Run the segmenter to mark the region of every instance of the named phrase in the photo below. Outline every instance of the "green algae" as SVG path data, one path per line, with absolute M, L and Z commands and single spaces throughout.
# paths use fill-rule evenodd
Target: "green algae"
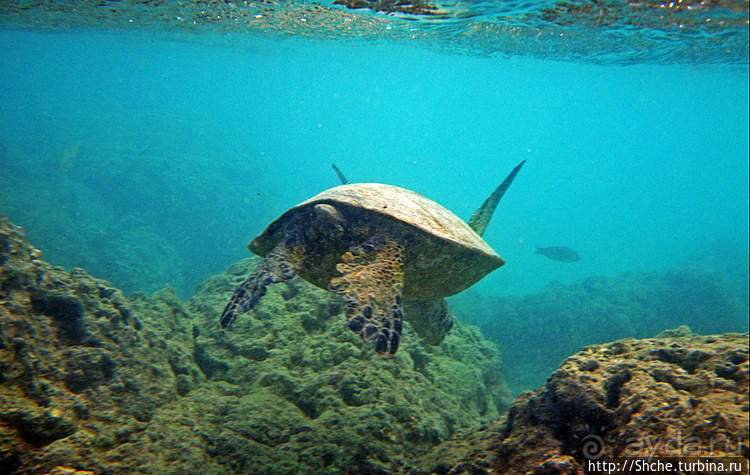
M 335 296 L 298 279 L 271 287 L 260 306 L 238 319 L 232 331 L 220 330 L 217 319 L 233 289 L 258 262 L 250 258 L 207 280 L 189 301 L 182 301 L 170 287 L 150 295 L 136 294 L 128 298 L 105 281 L 93 278 L 78 268 L 69 272 L 45 263 L 19 230 L 0 216 L 0 470 L 4 473 L 49 473 L 59 466 L 102 473 L 173 474 L 278 473 L 423 473 L 486 469 L 498 446 L 519 439 L 507 436 L 509 429 L 534 432 L 536 424 L 503 417 L 508 408 L 507 390 L 501 374 L 503 364 L 497 346 L 484 338 L 478 328 L 458 323 L 439 347 L 424 344 L 406 321 L 403 348 L 393 357 L 382 357 L 346 328 L 342 302 Z M 572 286 L 551 286 L 545 293 L 518 300 L 503 319 L 518 344 L 543 341 L 545 331 L 566 344 L 581 343 L 566 325 L 595 325 L 603 331 L 636 331 L 660 316 L 682 317 L 681 309 L 729 318 L 746 308 L 746 302 L 725 299 L 722 287 L 704 273 L 687 271 L 590 279 Z M 729 363 L 710 366 L 725 386 L 741 375 L 746 388 L 747 336 L 741 349 L 718 356 Z M 606 373 L 603 359 L 635 342 L 605 344 L 607 351 L 569 358 L 583 379 L 591 383 L 591 372 Z M 658 351 L 644 353 L 662 362 L 678 361 L 682 353 L 663 342 L 645 340 L 637 345 L 659 345 Z M 715 307 L 695 308 L 668 295 L 677 288 L 689 293 L 704 289 L 699 299 L 716 303 Z M 680 374 L 661 371 L 652 376 L 681 390 L 694 388 Z M 696 338 L 684 327 L 664 336 L 678 343 Z M 550 358 L 550 350 L 565 351 L 558 348 L 524 348 L 531 356 Z M 545 395 L 542 390 L 517 397 L 514 408 Z M 703 361 L 704 353 L 688 352 L 686 364 Z M 606 387 L 605 404 L 614 405 L 618 396 Z M 482 317 L 482 307 L 475 304 L 473 317 Z M 532 449 L 517 456 L 539 456 Z M 535 420 L 534 407 L 530 406 L 528 420 Z M 642 388 L 632 388 L 633 394 L 646 394 Z M 634 314 L 647 317 L 641 322 L 634 321 Z M 523 333 L 534 322 L 534 334 Z

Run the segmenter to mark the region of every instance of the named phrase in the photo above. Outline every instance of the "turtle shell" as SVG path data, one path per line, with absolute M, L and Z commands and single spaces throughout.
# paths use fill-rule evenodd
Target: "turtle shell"
M 464 290 L 503 264 L 504 260 L 462 220 L 441 205 L 412 191 L 389 185 L 373 183 L 358 183 L 338 186 L 324 191 L 290 209 L 276 220 L 248 246 L 251 252 L 263 257 L 289 232 L 288 226 L 295 221 L 314 227 L 315 216 L 314 207 L 320 204 L 330 205 L 335 208 L 342 227 L 341 246 L 318 248 L 317 252 L 305 250 L 306 263 L 299 274 L 315 285 L 326 289 L 331 278 L 337 276 L 336 265 L 342 252 L 352 245 L 358 245 L 374 235 L 387 235 L 404 246 L 404 274 L 403 297 L 409 299 L 431 299 L 449 296 Z

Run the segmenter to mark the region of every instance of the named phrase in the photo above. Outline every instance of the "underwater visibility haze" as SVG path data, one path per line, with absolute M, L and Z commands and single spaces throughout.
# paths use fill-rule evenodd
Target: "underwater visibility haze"
M 10 273 L 26 238 L 35 248 L 17 276 L 45 261 L 53 266 L 12 293 L 18 277 L 0 279 L 3 306 L 64 322 L 61 339 L 74 348 L 98 348 L 102 355 L 71 350 L 60 382 L 75 396 L 59 408 L 91 403 L 43 435 L 23 435 L 0 461 L 20 473 L 28 468 L 23 454 L 64 443 L 82 447 L 76 427 L 103 431 L 98 447 L 138 446 L 191 407 L 209 407 L 204 439 L 172 468 L 151 469 L 84 457 L 91 469 L 169 473 L 200 468 L 207 473 L 261 473 L 249 453 L 263 453 L 270 473 L 342 469 L 350 464 L 365 473 L 418 473 L 415 462 L 391 446 L 423 454 L 459 433 L 499 418 L 519 391 L 538 388 L 565 358 L 588 346 L 627 337 L 647 339 L 685 324 L 662 338 L 688 338 L 709 355 L 718 342 L 689 335 L 748 331 L 749 154 L 748 3 L 743 0 L 658 2 L 486 2 L 296 1 L 253 2 L 13 1 L 0 3 L 0 214 L 25 231 L 24 239 L 8 224 L 1 264 Z M 352 183 L 382 183 L 409 189 L 435 201 L 466 221 L 518 163 L 527 161 L 503 197 L 483 238 L 507 263 L 448 302 L 459 325 L 439 348 L 420 343 L 414 333 L 392 359 L 378 355 L 343 330 L 342 301 L 292 280 L 273 291 L 230 332 L 218 329 L 218 318 L 232 291 L 257 265 L 246 246 L 287 209 L 341 182 L 331 163 Z M 97 388 L 110 385 L 120 358 L 104 341 L 116 334 L 139 358 L 169 374 L 174 387 L 151 388 L 152 378 L 132 374 L 142 399 L 108 399 Z M 133 423 L 117 418 L 113 425 L 132 428 L 122 437 L 91 425 L 107 404 L 131 404 Z M 0 428 L 39 419 L 19 415 L 20 401 L 0 406 Z M 40 468 L 72 465 L 50 448 Z M 340 448 L 374 435 L 352 460 Z M 653 339 L 624 351 L 645 359 Z M 299 442 L 295 462 L 275 449 Z M 348 416 L 364 425 L 338 437 Z M 728 357 L 741 371 L 747 374 L 747 357 Z M 71 381 L 77 365 L 98 368 Z M 729 340 L 747 354 L 747 335 Z M 272 407 L 277 416 L 256 415 L 254 407 Z M 393 387 L 395 403 L 375 390 Z M 164 440 L 193 440 L 177 431 Z M 119 330 L 103 329 L 114 314 Z M 19 317 L 0 330 L 20 327 Z M 0 368 L 9 375 L 11 356 Z
M 479 285 L 494 294 L 530 292 L 555 279 L 568 283 L 582 276 L 666 268 L 713 240 L 746 242 L 748 237 L 747 186 L 747 68 L 737 66 L 637 64 L 625 67 L 513 57 L 489 58 L 445 53 L 418 45 L 253 36 L 237 48 L 149 38 L 142 32 L 35 32 L 3 31 L 2 80 L 2 200 L 4 212 L 24 227 L 50 261 L 68 267 L 80 267 L 110 280 L 128 292 L 157 290 L 168 283 L 185 296 L 208 275 L 247 255 L 246 244 L 287 208 L 339 183 L 329 164 L 335 161 L 352 182 L 382 182 L 414 190 L 436 201 L 466 220 L 515 164 L 526 158 L 529 162 L 503 200 L 484 238 L 509 264 Z M 583 257 L 575 266 L 561 266 L 534 256 L 535 246 L 571 246 Z

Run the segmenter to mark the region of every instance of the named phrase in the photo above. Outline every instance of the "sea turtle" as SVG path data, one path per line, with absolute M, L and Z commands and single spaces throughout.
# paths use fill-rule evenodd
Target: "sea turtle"
M 220 317 L 220 327 L 228 328 L 238 315 L 254 307 L 265 293 L 267 285 L 289 280 L 298 274 L 313 285 L 343 296 L 349 329 L 372 343 L 378 353 L 392 355 L 398 350 L 404 314 L 419 334 L 431 344 L 439 344 L 452 326 L 452 319 L 444 298 L 466 289 L 505 263 L 481 237 L 499 200 L 523 164 L 522 161 L 476 212 L 468 224 L 440 205 L 414 192 L 394 186 L 374 183 L 345 184 L 327 190 L 286 211 L 248 245 L 250 251 L 264 258 L 253 273 L 237 288 Z

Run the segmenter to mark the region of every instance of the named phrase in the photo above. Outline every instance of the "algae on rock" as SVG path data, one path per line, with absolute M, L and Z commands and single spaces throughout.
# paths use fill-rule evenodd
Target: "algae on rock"
M 705 462 L 711 459 L 744 463 L 744 474 L 747 470 L 748 448 L 749 374 L 748 334 L 696 335 L 684 327 L 653 338 L 639 340 L 630 338 L 588 347 L 566 359 L 539 390 L 523 392 L 513 403 L 506 419 L 496 422 L 464 439 L 450 441 L 438 447 L 422 460 L 424 473 L 480 474 L 501 473 L 510 475 L 536 473 L 555 475 L 582 475 L 590 472 L 588 460 L 622 460 L 626 457 L 658 457 L 663 462 L 687 461 L 689 456 L 701 458 Z
M 407 325 L 404 331 L 412 333 L 399 353 L 390 358 L 379 356 L 346 328 L 342 304 L 336 296 L 320 290 L 299 279 L 271 287 L 260 306 L 236 323 L 232 331 L 221 330 L 216 323 L 228 295 L 257 260 L 248 259 L 229 269 L 228 273 L 208 280 L 196 293 L 190 303 L 202 330 L 195 342 L 204 356 L 209 378 L 238 385 L 248 410 L 267 421 L 290 420 L 275 438 L 264 440 L 267 446 L 307 455 L 300 460 L 299 468 L 319 470 L 326 468 L 373 470 L 381 464 L 387 472 L 408 466 L 412 455 L 428 449 L 462 429 L 466 430 L 498 417 L 507 404 L 505 388 L 500 375 L 500 356 L 495 346 L 482 339 L 477 330 L 460 326 L 439 348 L 423 345 Z M 297 433 L 300 424 L 305 428 Z
M 128 439 L 143 431 L 156 411 L 177 398 L 177 376 L 172 369 L 166 350 L 169 344 L 158 335 L 120 291 L 78 269 L 69 272 L 41 261 L 37 250 L 27 243 L 21 230 L 0 217 L 0 433 L 0 465 L 5 473 L 49 471 L 59 465 L 99 471 L 116 471 L 127 466 L 116 453 Z M 192 375 L 199 376 L 197 369 Z

